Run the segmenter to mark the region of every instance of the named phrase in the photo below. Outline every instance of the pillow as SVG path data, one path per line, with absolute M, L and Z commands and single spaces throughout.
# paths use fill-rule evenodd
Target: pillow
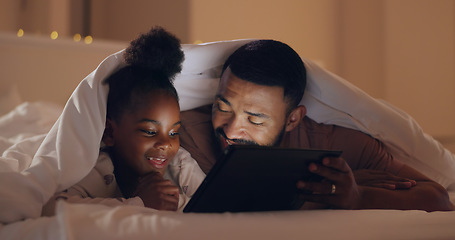
M 181 73 L 177 75 L 174 81 L 174 84 L 178 92 L 180 100 L 179 102 L 181 111 L 188 110 L 212 103 L 219 81 L 219 79 L 224 62 L 233 51 L 251 40 L 246 39 L 244 40 L 239 40 L 215 42 L 200 44 L 183 44 L 182 49 L 185 54 L 185 59 L 183 63 L 183 67 Z
M 0 88 L 0 116 L 4 115 L 12 110 L 22 102 L 19 92 L 17 88 L 17 85 L 13 84 L 8 86 L 4 86 L 1 83 Z

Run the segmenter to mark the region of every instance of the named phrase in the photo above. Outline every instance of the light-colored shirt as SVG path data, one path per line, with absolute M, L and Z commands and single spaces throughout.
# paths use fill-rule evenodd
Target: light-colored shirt
M 60 200 L 64 200 L 71 203 L 95 203 L 110 206 L 128 205 L 145 206 L 140 197 L 124 198 L 117 184 L 114 172 L 114 167 L 110 157 L 107 153 L 101 151 L 96 164 L 94 168 L 90 171 L 88 175 L 75 185 L 63 192 L 56 193 L 43 208 L 43 215 L 47 216 L 54 215 L 56 201 Z M 182 211 L 205 177 L 205 175 L 196 162 L 185 149 L 180 148 L 175 157 L 169 162 L 163 178 L 169 180 L 175 185 L 179 187 L 179 196 L 178 211 Z

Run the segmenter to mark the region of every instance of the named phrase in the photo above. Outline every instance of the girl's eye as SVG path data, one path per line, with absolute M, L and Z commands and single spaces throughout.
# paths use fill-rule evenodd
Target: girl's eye
M 171 132 L 169 135 L 172 137 L 178 136 L 181 134 L 177 132 Z
M 156 131 L 152 131 L 143 129 L 139 130 L 149 136 L 154 136 L 158 133 Z

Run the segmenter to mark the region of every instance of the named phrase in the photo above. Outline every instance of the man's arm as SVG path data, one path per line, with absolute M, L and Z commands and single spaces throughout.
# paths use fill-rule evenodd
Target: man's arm
M 326 204 L 332 208 L 353 209 L 415 209 L 429 211 L 443 211 L 454 210 L 454 206 L 450 202 L 447 192 L 442 186 L 426 177 L 422 174 L 408 166 L 404 165 L 396 176 L 416 180 L 416 184 L 413 188 L 398 190 L 392 190 L 379 187 L 361 186 L 357 185 L 351 169 L 342 158 L 325 158 L 322 165 L 310 164 L 309 170 L 324 177 L 324 181 L 319 183 L 313 182 L 298 182 L 297 187 L 302 190 L 309 190 L 316 194 L 302 194 L 302 197 L 307 201 Z M 331 194 L 332 190 L 332 184 L 335 185 L 335 193 Z
M 439 184 L 431 180 L 416 170 L 406 165 L 405 164 L 396 176 L 415 180 L 416 184 L 412 188 L 400 190 L 390 190 L 379 188 L 365 186 L 361 187 L 363 192 L 362 208 L 375 208 L 375 206 L 383 206 L 387 208 L 402 209 L 418 209 L 428 211 L 440 211 L 455 210 L 453 204 L 451 203 L 446 189 Z
M 399 177 L 389 172 L 382 171 L 378 170 L 364 169 L 354 170 L 353 173 L 357 184 L 361 186 L 379 187 L 389 189 L 408 189 L 416 185 L 416 181 L 408 178 Z

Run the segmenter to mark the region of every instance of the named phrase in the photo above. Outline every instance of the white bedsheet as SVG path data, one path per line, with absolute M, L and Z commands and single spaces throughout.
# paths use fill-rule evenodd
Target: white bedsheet
M 178 239 L 215 239 L 219 240 L 248 239 L 274 240 L 279 239 L 338 239 L 342 240 L 365 239 L 374 240 L 393 239 L 414 240 L 425 239 L 446 240 L 455 239 L 455 214 L 451 212 L 436 212 L 428 213 L 421 211 L 373 210 L 327 210 L 241 213 L 205 214 L 187 214 L 171 212 L 157 211 L 151 209 L 129 206 L 112 208 L 104 206 L 76 204 L 68 204 L 60 201 L 57 217 L 44 218 L 11 224 L 3 227 L 0 231 L 0 239 L 124 239 L 163 239 L 167 240 Z
M 93 72 L 82 81 L 69 100 L 60 116 L 45 139 L 42 132 L 13 143 L 10 147 L 20 149 L 26 143 L 38 149 L 36 153 L 30 150 L 22 155 L 5 155 L 0 160 L 0 222 L 13 224 L 2 226 L 0 236 L 35 238 L 88 239 L 96 237 L 116 239 L 124 236 L 151 237 L 168 239 L 193 236 L 197 238 L 215 239 L 242 237 L 248 236 L 266 239 L 281 237 L 298 238 L 309 234 L 313 238 L 325 239 L 335 236 L 340 239 L 376 239 L 390 238 L 411 239 L 454 239 L 455 235 L 452 227 L 455 222 L 455 212 L 436 212 L 383 210 L 339 211 L 333 210 L 300 212 L 221 214 L 181 214 L 126 207 L 120 208 L 110 208 L 99 205 L 72 205 L 64 203 L 59 206 L 56 218 L 39 218 L 42 204 L 56 191 L 65 189 L 82 179 L 95 164 L 105 121 L 107 89 L 101 82 L 105 77 L 122 65 L 121 52 L 109 57 Z M 447 187 L 455 182 L 455 163 L 453 154 L 446 150 L 429 136 L 425 134 L 410 116 L 380 101 L 373 99 L 345 81 L 320 68 L 309 60 L 304 59 L 308 72 L 308 89 L 302 102 L 307 106 L 309 116 L 317 121 L 342 125 L 364 131 L 382 140 L 395 156 L 426 174 Z M 248 40 L 240 40 L 198 45 L 184 45 L 186 57 L 182 73 L 177 78 L 175 83 L 180 95 L 182 110 L 210 103 L 218 83 L 219 71 L 224 60 L 233 50 Z M 353 102 L 363 104 L 353 109 Z M 3 154 L 14 152 L 7 149 Z M 14 120 L 7 123 L 14 124 Z

